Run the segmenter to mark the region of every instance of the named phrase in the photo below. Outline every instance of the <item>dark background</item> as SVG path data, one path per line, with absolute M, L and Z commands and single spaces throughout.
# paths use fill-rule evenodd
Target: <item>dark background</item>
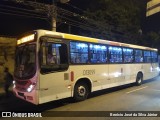
M 34 9 L 33 8 L 29 8 L 26 6 L 12 2 L 12 0 L 4 0 L 0 1 L 0 35 L 5 36 L 17 36 L 25 32 L 37 29 L 44 29 L 51 30 L 51 23 L 50 19 L 46 14 L 42 13 L 29 12 L 29 15 L 24 15 L 23 13 L 19 14 L 18 13 L 18 8 L 26 9 L 34 11 Z M 141 28 L 143 32 L 145 34 L 152 31 L 155 32 L 159 33 L 160 23 L 160 13 L 147 17 L 148 18 L 145 17 L 146 9 L 147 8 L 143 7 L 142 11 L 141 12 L 140 23 L 141 21 Z M 63 4 L 60 3 L 55 0 L 56 1 L 55 4 L 59 7 L 73 12 L 81 15 L 85 14 L 82 12 L 85 11 L 89 8 L 90 8 L 94 7 L 94 6 L 91 0 L 70 0 L 69 5 Z M 57 21 L 57 31 L 64 32 L 69 32 L 68 24 L 60 23 L 62 22 Z M 71 26 L 71 30 L 70 32 L 74 34 L 79 34 L 79 28 L 75 26 Z M 47 4 L 52 4 L 53 1 L 51 0 L 37 0 L 37 2 Z M 146 6 L 147 2 L 146 0 L 142 0 L 141 3 L 141 4 L 145 4 L 143 6 Z M 17 9 L 13 9 L 11 6 L 17 7 Z M 96 9 L 96 3 L 95 5 L 95 9 Z M 32 1 L 36 1 L 34 0 L 29 0 Z M 72 19 L 75 20 L 75 18 Z M 10 7 L 5 7 L 8 6 Z M 92 7 L 91 5 L 92 3 Z

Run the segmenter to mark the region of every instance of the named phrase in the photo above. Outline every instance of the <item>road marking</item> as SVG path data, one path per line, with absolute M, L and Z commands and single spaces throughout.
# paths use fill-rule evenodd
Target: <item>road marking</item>
M 128 92 L 125 92 L 128 94 L 139 90 L 147 88 L 149 86 L 144 86 L 146 87 L 142 87 Z
M 149 89 L 151 90 L 160 92 L 160 90 L 156 89 Z

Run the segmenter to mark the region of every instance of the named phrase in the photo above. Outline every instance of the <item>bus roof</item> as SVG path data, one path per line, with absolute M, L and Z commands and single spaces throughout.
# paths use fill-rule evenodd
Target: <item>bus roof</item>
M 142 46 L 130 44 L 118 42 L 107 40 L 100 39 L 88 37 L 76 35 L 64 33 L 59 32 L 55 32 L 46 30 L 35 30 L 38 32 L 43 32 L 43 35 L 49 36 L 57 38 L 61 38 L 71 40 L 86 42 L 97 43 L 112 45 L 119 46 L 134 48 L 148 50 L 159 51 L 155 48 L 153 48 Z

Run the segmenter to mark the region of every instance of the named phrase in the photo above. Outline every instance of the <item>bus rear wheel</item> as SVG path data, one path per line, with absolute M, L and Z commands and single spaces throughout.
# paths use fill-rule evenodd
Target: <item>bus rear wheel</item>
M 73 96 L 75 101 L 82 101 L 86 99 L 87 99 L 87 98 L 89 94 L 89 89 L 87 85 L 88 84 L 83 83 L 85 82 L 79 82 L 81 83 L 77 83 L 75 86 L 74 91 L 74 96 Z
M 141 85 L 143 81 L 143 77 L 142 73 L 138 73 L 136 79 L 136 85 L 139 86 Z

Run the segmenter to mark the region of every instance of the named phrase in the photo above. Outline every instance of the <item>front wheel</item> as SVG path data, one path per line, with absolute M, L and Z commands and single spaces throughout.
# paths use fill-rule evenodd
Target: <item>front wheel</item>
M 82 82 L 79 83 L 78 82 L 75 86 L 74 91 L 74 96 L 73 96 L 76 102 L 77 101 L 82 101 L 86 99 L 87 99 L 87 98 L 89 94 L 89 89 L 87 85 L 88 84 L 86 84 Z
M 136 78 L 136 85 L 139 86 L 142 84 L 143 80 L 143 75 L 139 73 Z

